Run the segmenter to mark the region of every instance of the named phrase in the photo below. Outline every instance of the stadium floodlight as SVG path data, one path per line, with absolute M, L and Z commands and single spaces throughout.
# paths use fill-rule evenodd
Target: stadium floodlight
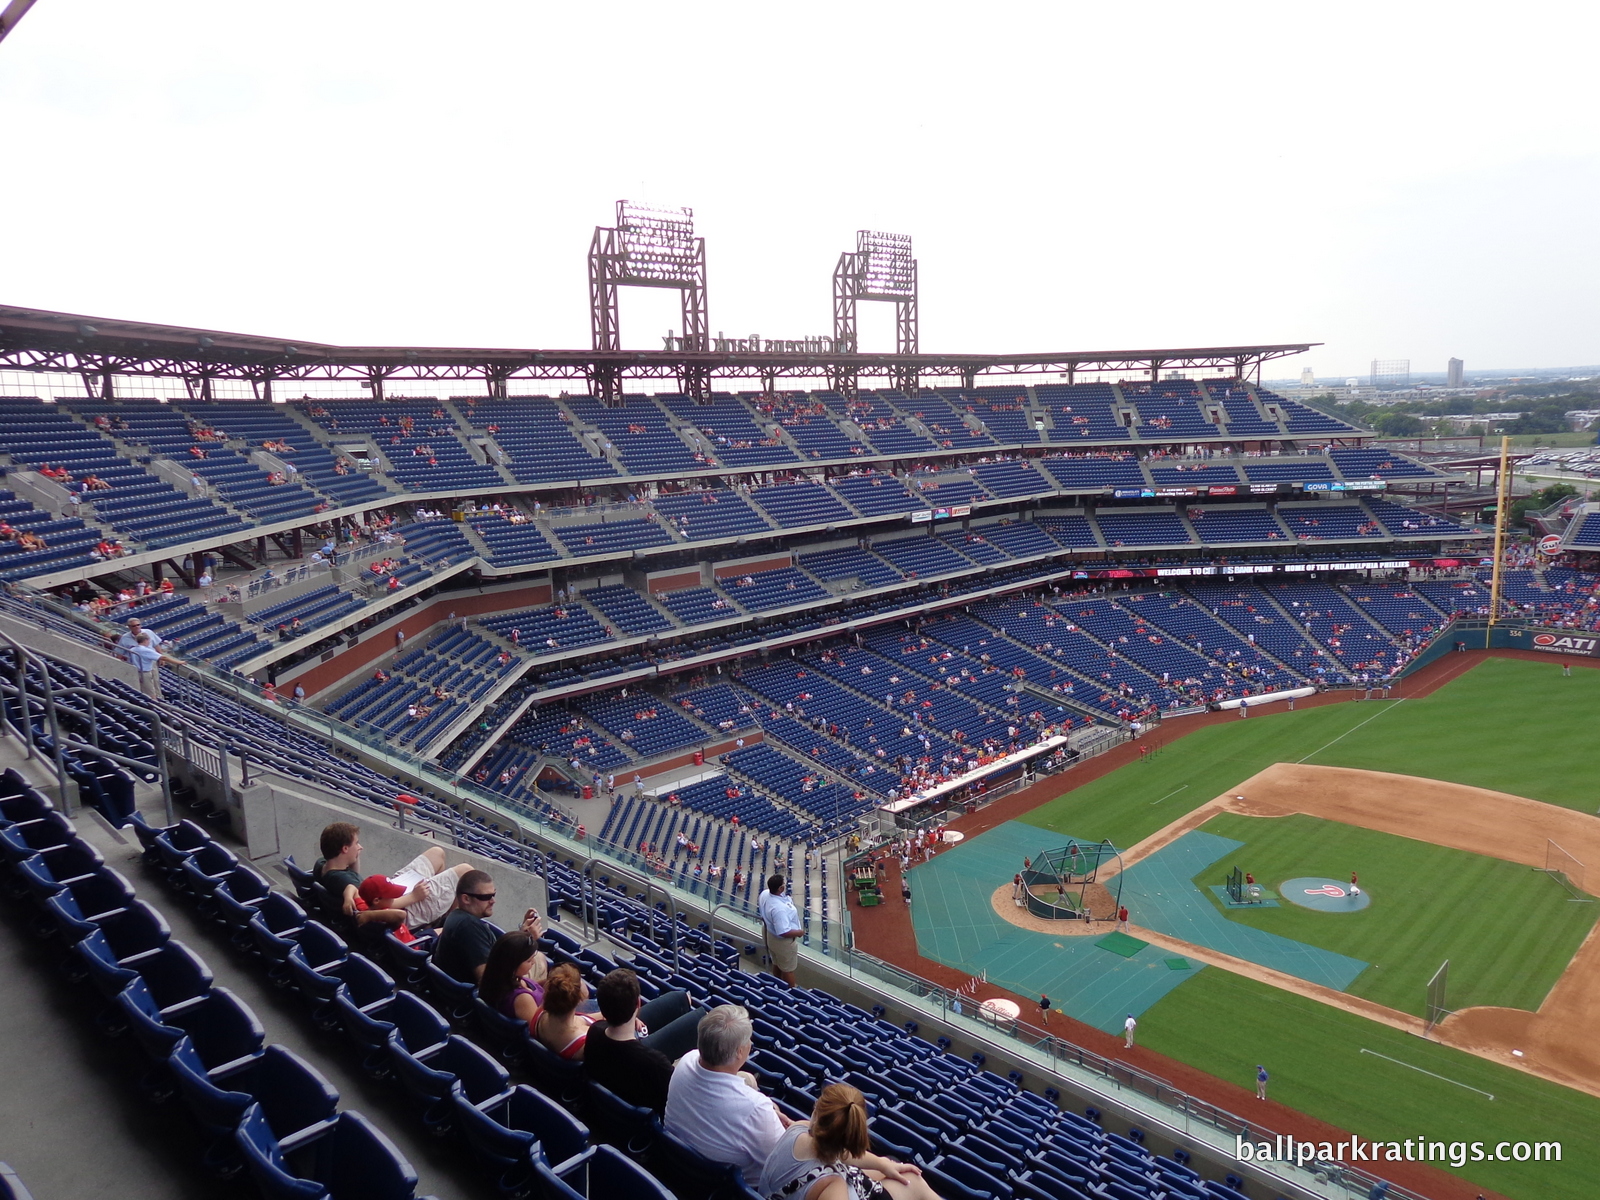
M 856 305 L 859 300 L 888 301 L 896 305 L 896 355 L 915 355 L 919 353 L 919 330 L 917 264 L 909 235 L 870 230 L 857 231 L 856 251 L 841 253 L 833 277 L 833 333 L 835 345 L 853 352 L 858 348 Z M 854 370 L 841 365 L 830 372 L 830 386 L 847 397 L 854 397 L 858 386 Z M 895 371 L 894 384 L 907 395 L 916 395 L 919 387 L 916 367 L 908 364 Z
M 912 238 L 908 235 L 865 230 L 857 232 L 858 269 L 861 286 L 858 297 L 865 299 L 898 299 L 914 298 L 916 291 L 916 265 L 912 253 Z
M 617 205 L 617 233 L 621 254 L 622 280 L 636 285 L 690 286 L 697 282 L 701 243 L 694 237 L 693 212 L 688 208 L 661 208 L 620 200 Z
M 621 199 L 617 202 L 615 226 L 595 228 L 588 259 L 593 350 L 604 352 L 621 351 L 618 288 L 625 286 L 670 288 L 680 290 L 683 327 L 682 348 L 690 353 L 710 350 L 704 239 L 694 235 L 693 210 L 686 207 L 661 207 Z M 622 367 L 616 362 L 595 364 L 590 371 L 590 389 L 608 405 L 622 402 Z M 701 363 L 685 363 L 678 372 L 681 391 L 700 400 L 709 400 L 709 368 Z

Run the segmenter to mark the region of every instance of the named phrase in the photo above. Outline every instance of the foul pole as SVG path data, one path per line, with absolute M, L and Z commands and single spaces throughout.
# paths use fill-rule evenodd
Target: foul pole
M 1490 613 L 1485 633 L 1485 649 L 1489 648 L 1492 629 L 1499 619 L 1504 547 L 1507 518 L 1509 487 L 1509 459 L 1510 437 L 1502 434 L 1497 487 L 1497 498 Z

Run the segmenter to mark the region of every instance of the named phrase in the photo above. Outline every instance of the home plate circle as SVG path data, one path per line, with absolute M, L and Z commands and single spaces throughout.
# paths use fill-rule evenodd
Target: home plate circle
M 994 1016 L 1009 1019 L 1016 1019 L 1020 1014 L 1020 1007 L 1016 1002 L 1002 998 L 993 998 L 983 1002 L 981 1008 L 986 1012 Z
M 1277 892 L 1281 898 L 1294 904 L 1320 911 L 1333 912 L 1355 912 L 1370 906 L 1371 898 L 1365 889 L 1353 890 L 1350 883 L 1321 877 L 1302 877 L 1282 881 Z

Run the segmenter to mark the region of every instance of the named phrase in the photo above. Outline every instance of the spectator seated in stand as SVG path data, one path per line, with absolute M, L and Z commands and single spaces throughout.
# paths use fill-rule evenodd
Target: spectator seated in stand
M 446 868 L 443 848 L 431 846 L 388 879 L 403 889 L 401 895 L 385 897 L 385 908 L 371 908 L 360 892 L 365 882 L 359 871 L 361 852 L 358 827 L 348 822 L 335 822 L 324 828 L 320 840 L 321 856 L 313 866 L 313 876 L 327 887 L 333 909 L 327 914 L 331 924 L 346 926 L 375 926 L 385 929 L 397 929 L 403 925 L 415 929 L 437 922 L 452 905 L 458 880 L 471 870 L 465 863 Z M 375 894 L 384 889 L 370 889 Z
M 477 984 L 483 977 L 491 950 L 503 931 L 490 921 L 497 896 L 496 884 L 489 872 L 472 869 L 460 876 L 453 906 L 446 915 L 433 955 L 435 965 L 446 974 L 463 983 Z M 521 928 L 536 938 L 541 935 L 540 918 L 536 910 L 530 909 L 523 916 Z
M 819 1095 L 809 1122 L 794 1123 L 786 1130 L 766 1162 L 756 1191 L 768 1200 L 861 1200 L 885 1196 L 892 1200 L 938 1200 L 917 1166 L 895 1162 L 870 1152 L 867 1104 L 861 1091 L 845 1083 L 829 1083 Z
M 742 1070 L 752 1051 L 753 1026 L 746 1008 L 736 1005 L 720 1005 L 699 1022 L 696 1049 L 685 1054 L 674 1069 L 665 1110 L 665 1130 L 711 1161 L 737 1166 L 750 1186 L 757 1184 L 768 1159 L 790 1122 L 773 1101 L 757 1090 L 754 1079 Z
M 603 977 L 596 989 L 602 1021 L 590 1027 L 583 1057 L 588 1077 L 626 1102 L 661 1114 L 666 1106 L 675 1062 L 694 1047 L 701 1019 L 707 1015 L 705 1009 L 693 1005 L 686 991 L 665 991 L 647 1004 L 643 1004 L 637 975 L 630 968 L 617 968 Z
M 549 973 L 548 963 L 528 929 L 517 929 L 498 937 L 491 948 L 479 983 L 479 995 L 491 1008 L 505 1016 L 523 1021 L 531 1031 L 544 1003 L 545 983 Z
M 569 963 L 563 963 L 549 971 L 545 984 L 543 1009 L 535 1015 L 531 1031 L 539 1041 L 563 1059 L 583 1060 L 589 1028 L 600 1018 L 577 1012 L 578 1006 L 589 998 L 588 987 L 576 967 Z

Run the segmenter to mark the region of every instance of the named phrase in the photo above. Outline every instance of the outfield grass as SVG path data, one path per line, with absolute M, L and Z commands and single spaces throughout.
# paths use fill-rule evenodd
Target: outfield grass
M 1511 435 L 1511 445 L 1521 448 L 1554 447 L 1561 448 L 1577 448 L 1596 445 L 1596 435 L 1593 431 L 1585 432 L 1568 432 L 1558 433 L 1532 434 L 1521 434 Z M 1484 453 L 1494 453 L 1498 445 L 1492 441 L 1485 449 Z
M 1352 913 L 1319 912 L 1282 901 L 1277 908 L 1223 910 L 1230 920 L 1367 961 L 1370 965 L 1346 991 L 1400 1011 L 1425 1016 L 1425 985 L 1443 960 L 1450 960 L 1450 1007 L 1490 1005 L 1536 1010 L 1594 924 L 1600 904 L 1573 904 L 1566 889 L 1547 877 L 1518 864 L 1304 815 L 1268 819 L 1223 814 L 1204 825 L 1204 830 L 1248 844 L 1195 879 L 1202 893 L 1221 909 L 1208 886 L 1221 883 L 1235 864 L 1274 890 L 1286 877 L 1321 876 L 1343 881 L 1355 869 L 1373 902 L 1367 909 Z
M 1288 992 L 1225 971 L 1210 969 L 1199 973 L 1140 1015 L 1140 1044 L 1252 1090 L 1256 1063 L 1264 1064 L 1271 1075 L 1270 1098 L 1367 1138 L 1398 1141 L 1419 1137 L 1446 1141 L 1561 1141 L 1562 1163 L 1475 1162 L 1453 1173 L 1518 1200 L 1592 1200 L 1600 1191 L 1595 1131 L 1600 1128 L 1600 1100 Z M 1365 1053 L 1364 1048 L 1494 1095 L 1494 1099 Z M 1381 1163 L 1366 1166 L 1381 1177 Z
M 1591 757 L 1595 730 L 1600 727 L 1600 670 L 1581 669 L 1563 678 L 1559 663 L 1491 658 L 1426 698 L 1342 704 L 1289 712 L 1284 710 L 1203 728 L 1150 757 L 1072 790 L 1019 819 L 1079 837 L 1107 838 L 1128 847 L 1275 762 L 1300 762 L 1416 775 L 1503 791 L 1592 813 L 1600 806 L 1600 776 Z
M 1600 671 L 1581 669 L 1563 678 L 1559 662 L 1489 659 L 1425 699 L 1345 704 L 1256 716 L 1200 729 L 1151 757 L 1076 788 L 1021 819 L 1044 828 L 1131 845 L 1275 762 L 1300 762 L 1394 772 L 1490 788 L 1588 812 L 1600 807 L 1600 773 L 1593 764 L 1594 729 L 1600 728 Z M 1160 1052 L 1250 1088 L 1255 1063 L 1263 1062 L 1274 1075 L 1273 1098 L 1367 1137 L 1461 1140 L 1560 1140 L 1566 1145 L 1564 1164 L 1478 1163 L 1456 1173 L 1520 1200 L 1600 1196 L 1595 1130 L 1600 1128 L 1600 1100 L 1221 970 L 1204 970 L 1163 998 L 1140 1018 L 1140 1039 Z M 1516 991 L 1515 967 L 1502 968 L 1496 949 L 1515 958 L 1525 952 L 1503 906 L 1474 898 L 1462 912 L 1464 932 L 1446 934 L 1451 953 L 1474 962 L 1472 971 L 1452 969 L 1452 1003 L 1465 1005 L 1478 989 Z M 1367 972 L 1379 994 L 1391 987 L 1386 970 L 1400 976 L 1388 1004 L 1417 1012 L 1412 990 L 1445 956 L 1439 943 L 1396 926 L 1386 932 L 1394 946 L 1343 947 L 1327 939 L 1358 936 L 1339 932 L 1305 939 L 1379 963 L 1404 964 Z M 1376 921 L 1386 921 L 1387 866 L 1326 862 L 1306 845 L 1291 874 L 1361 875 L 1373 885 Z M 1362 1046 L 1494 1094 L 1495 1100 L 1360 1053 Z M 1561 901 L 1555 884 L 1515 867 L 1526 883 L 1543 884 Z M 1553 942 L 1529 952 L 1546 962 L 1561 952 Z M 1549 984 L 1533 979 L 1522 996 L 1523 1007 L 1538 992 Z M 1487 930 L 1482 949 L 1471 944 L 1477 930 Z M 1363 846 L 1373 863 L 1386 852 Z M 1291 854 L 1287 841 L 1272 856 Z

